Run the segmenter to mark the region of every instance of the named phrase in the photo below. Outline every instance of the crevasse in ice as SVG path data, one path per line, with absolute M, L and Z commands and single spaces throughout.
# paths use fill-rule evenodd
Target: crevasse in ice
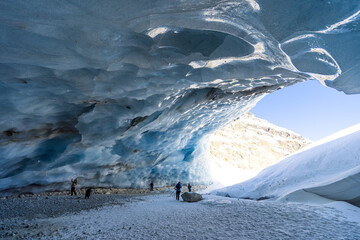
M 265 94 L 297 82 L 314 79 L 347 94 L 360 93 L 360 41 L 360 2 L 356 0 L 343 1 L 339 0 L 320 1 L 256 0 L 224 1 L 209 0 L 197 1 L 142 0 L 100 1 L 4 1 L 0 3 L 0 190 L 33 186 L 46 186 L 51 189 L 60 189 L 72 177 L 78 177 L 88 185 L 130 187 L 146 186 L 153 179 L 159 185 L 171 184 L 179 180 L 203 183 L 211 181 L 207 167 L 207 135 L 250 109 Z

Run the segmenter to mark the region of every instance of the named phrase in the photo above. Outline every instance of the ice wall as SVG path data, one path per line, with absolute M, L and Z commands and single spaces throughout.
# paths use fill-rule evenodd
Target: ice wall
M 158 185 L 171 184 L 179 180 L 202 184 L 211 181 L 207 170 L 206 151 L 207 135 L 248 110 L 265 94 L 300 81 L 317 79 L 327 85 L 350 94 L 360 92 L 359 71 L 359 18 L 360 4 L 357 0 L 344 2 L 339 0 L 321 1 L 250 0 L 234 1 L 171 1 L 167 0 L 75 1 L 4 1 L 0 3 L 0 190 L 33 186 L 60 189 L 72 177 L 78 176 L 81 184 L 87 185 L 132 187 L 146 186 L 151 179 Z

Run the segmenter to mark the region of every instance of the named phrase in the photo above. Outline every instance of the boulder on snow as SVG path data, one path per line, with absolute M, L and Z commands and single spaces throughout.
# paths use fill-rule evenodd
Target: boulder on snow
M 182 199 L 186 202 L 196 202 L 202 200 L 203 198 L 201 194 L 190 192 L 186 192 L 181 195 Z

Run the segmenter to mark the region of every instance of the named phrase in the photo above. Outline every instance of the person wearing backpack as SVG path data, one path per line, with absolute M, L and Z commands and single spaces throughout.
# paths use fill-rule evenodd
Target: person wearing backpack
M 180 199 L 180 195 L 182 186 L 180 182 L 180 180 L 175 187 L 176 191 L 176 200 L 180 200 L 179 197 Z

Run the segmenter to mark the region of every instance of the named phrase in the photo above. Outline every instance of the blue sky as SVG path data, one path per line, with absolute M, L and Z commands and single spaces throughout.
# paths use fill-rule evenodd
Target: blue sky
M 360 94 L 354 95 L 347 95 L 334 89 L 322 85 L 317 81 L 307 81 L 279 90 L 264 97 L 251 111 L 258 117 L 266 120 L 274 124 L 288 129 L 300 134 L 305 137 L 313 141 L 318 140 L 331 134 L 360 122 Z

